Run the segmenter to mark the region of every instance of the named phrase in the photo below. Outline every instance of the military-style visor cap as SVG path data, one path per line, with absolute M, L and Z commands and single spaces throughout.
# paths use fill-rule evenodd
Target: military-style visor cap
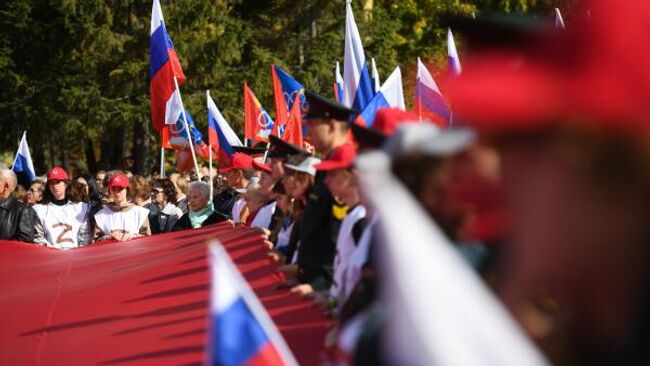
M 270 144 L 268 157 L 273 158 L 282 158 L 293 155 L 310 155 L 310 153 L 296 145 L 289 143 L 274 135 L 269 135 L 269 142 Z
M 265 147 L 250 147 L 238 146 L 234 146 L 233 149 L 236 152 L 245 154 L 251 156 L 261 155 L 265 153 L 266 149 Z
M 359 112 L 358 110 L 352 109 L 334 101 L 328 99 L 309 91 L 305 91 L 305 95 L 308 107 L 307 113 L 303 116 L 303 120 L 310 121 L 308 120 L 319 119 L 327 120 L 332 119 L 347 122 L 354 120 L 358 116 Z

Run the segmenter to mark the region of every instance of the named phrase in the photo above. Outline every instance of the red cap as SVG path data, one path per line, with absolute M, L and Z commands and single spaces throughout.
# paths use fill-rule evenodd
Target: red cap
M 253 168 L 257 170 L 262 171 L 269 173 L 273 172 L 272 171 L 270 162 L 265 164 L 257 161 L 258 160 L 253 159 L 252 164 Z
M 401 124 L 409 122 L 419 122 L 419 118 L 415 113 L 406 111 L 396 108 L 382 108 L 377 113 L 375 119 L 371 128 L 366 127 L 356 123 L 351 124 L 352 133 L 360 149 L 377 148 L 381 147 L 385 140 L 392 135 Z
M 535 52 L 520 55 L 514 51 L 484 54 L 473 61 L 464 63 L 464 73 L 450 85 L 450 95 L 457 120 L 485 131 L 504 132 L 566 126 L 583 126 L 611 131 L 624 131 L 637 135 L 650 129 L 647 119 L 650 109 L 650 69 L 646 66 L 650 60 L 650 46 L 647 35 L 647 25 L 650 21 L 650 3 L 646 0 L 632 0 L 621 2 L 603 0 L 590 3 L 589 19 L 583 20 L 576 18 L 572 26 L 535 45 Z
M 231 164 L 219 170 L 224 173 L 236 169 L 253 169 L 253 160 L 251 156 L 241 153 L 234 153 L 231 159 Z
M 398 108 L 385 108 L 379 110 L 376 114 L 375 119 L 371 128 L 376 131 L 381 133 L 385 136 L 391 136 L 401 124 L 411 122 L 419 122 L 419 116 L 413 112 L 402 110 Z
M 353 162 L 356 157 L 356 153 L 355 149 L 352 144 L 346 143 L 334 149 L 332 153 L 322 162 L 314 166 L 316 169 L 322 171 L 328 171 L 342 169 L 346 169 L 352 166 Z
M 46 176 L 48 181 L 61 181 L 68 180 L 70 179 L 67 173 L 62 167 L 56 166 L 55 166 L 48 171 Z
M 109 190 L 114 187 L 117 187 L 128 188 L 130 183 L 128 177 L 125 175 L 121 173 L 117 173 L 110 176 L 107 188 L 109 189 Z

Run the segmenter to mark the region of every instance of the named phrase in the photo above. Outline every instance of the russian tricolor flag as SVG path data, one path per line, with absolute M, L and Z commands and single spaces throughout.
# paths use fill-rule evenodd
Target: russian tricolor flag
M 344 105 L 359 110 L 363 110 L 370 102 L 374 95 L 373 88 L 369 74 L 368 67 L 358 29 L 355 21 L 350 2 L 346 1 L 346 8 L 345 44 L 344 65 L 344 82 L 345 86 L 344 99 Z
M 268 137 L 271 133 L 273 128 L 274 122 L 253 93 L 246 83 L 244 85 L 244 97 L 245 127 L 245 138 L 258 141 L 268 141 Z
M 421 120 L 430 120 L 440 127 L 446 127 L 450 125 L 451 112 L 447 103 L 440 91 L 436 83 L 424 64 L 418 59 L 418 68 L 416 80 L 415 111 Z
M 388 78 L 371 101 L 362 112 L 358 118 L 362 120 L 368 127 L 372 126 L 377 112 L 383 108 L 397 108 L 405 110 L 401 72 L 399 67 L 396 67 L 392 74 Z
M 22 136 L 12 167 L 12 169 L 16 174 L 18 178 L 18 183 L 26 187 L 36 178 L 35 169 L 34 169 L 30 151 L 27 143 L 26 136 L 26 131 Z
M 298 95 L 301 106 L 301 110 L 304 110 L 303 105 L 305 106 L 304 87 L 285 71 L 277 65 L 272 65 L 271 68 L 274 93 L 274 99 L 276 110 L 276 124 L 285 125 L 293 106 L 294 100 Z
M 335 70 L 335 79 L 336 81 L 333 86 L 334 88 L 334 92 L 335 100 L 339 103 L 343 104 L 344 102 L 344 96 L 345 84 L 342 75 L 341 75 L 339 62 L 337 60 Z
M 208 130 L 209 146 L 217 153 L 218 161 L 229 161 L 233 153 L 234 153 L 233 146 L 243 146 L 242 142 L 234 131 L 222 115 L 209 93 L 207 90 L 206 95 L 207 99 L 208 121 Z
M 456 76 L 462 74 L 462 69 L 459 58 L 452 32 L 450 28 L 448 28 L 447 42 L 448 50 L 448 56 L 449 70 L 451 74 Z
M 297 365 L 295 358 L 266 311 L 258 299 L 221 245 L 214 244 L 209 247 L 211 274 L 211 324 L 210 341 L 208 345 L 209 364 L 214 365 L 232 366 L 247 365 Z
M 179 87 L 184 83 L 185 77 L 172 42 L 166 30 L 159 0 L 153 0 L 150 36 L 150 78 L 151 112 L 153 125 L 156 131 L 161 132 L 165 124 L 175 124 L 182 111 L 182 105 L 180 97 L 180 92 L 177 88 L 176 81 Z

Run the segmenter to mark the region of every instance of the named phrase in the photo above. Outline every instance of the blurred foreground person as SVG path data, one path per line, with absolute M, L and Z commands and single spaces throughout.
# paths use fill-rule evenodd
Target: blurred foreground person
M 88 244 L 92 242 L 92 233 L 89 228 L 91 218 L 89 214 L 90 205 L 79 201 L 79 197 L 73 194 L 71 182 L 67 172 L 61 167 L 54 167 L 47 172 L 47 186 L 42 203 L 33 206 L 42 225 L 42 231 L 37 229 L 37 237 L 36 241 L 58 249 L 69 249 Z
M 456 116 L 478 128 L 486 140 L 494 144 L 501 152 L 505 195 L 512 217 L 511 242 L 505 247 L 506 271 L 503 298 L 532 335 L 538 338 L 553 361 L 560 364 L 605 365 L 650 365 L 650 245 L 650 226 L 647 221 L 650 213 L 650 78 L 650 43 L 647 36 L 650 22 L 650 2 L 638 0 L 622 2 L 606 1 L 587 2 L 590 18 L 537 45 L 528 53 L 503 52 L 483 55 L 471 64 L 467 63 L 463 75 L 452 88 Z M 541 299 L 550 297 L 557 305 L 540 309 Z M 543 322 L 535 321 L 542 314 Z
M 15 240 L 30 243 L 34 243 L 35 229 L 34 231 L 36 216 L 32 208 L 13 198 L 13 193 L 17 184 L 17 178 L 14 172 L 8 169 L 4 169 L 0 171 L 0 239 L 7 240 Z
M 172 231 L 177 231 L 189 229 L 198 228 L 228 220 L 228 217 L 215 210 L 213 204 L 210 200 L 210 186 L 206 183 L 201 181 L 197 181 L 190 184 L 188 191 L 188 199 L 189 211 L 180 218 L 172 229 Z
M 95 215 L 96 229 L 96 237 L 100 240 L 107 240 L 128 241 L 138 237 L 151 235 L 148 216 L 150 211 L 142 207 L 135 205 L 128 200 L 130 182 L 126 175 L 122 173 L 115 173 L 110 176 L 107 186 L 112 202 L 109 206 L 101 210 Z

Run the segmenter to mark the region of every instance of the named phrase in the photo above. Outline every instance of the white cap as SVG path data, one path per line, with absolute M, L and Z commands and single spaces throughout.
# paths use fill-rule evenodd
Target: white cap
M 382 149 L 392 157 L 412 153 L 421 153 L 436 157 L 444 157 L 453 155 L 461 151 L 470 145 L 476 138 L 476 134 L 474 130 L 470 128 L 454 128 L 442 130 L 430 123 L 408 123 L 400 126 L 396 131 L 384 144 Z
M 295 171 L 306 173 L 310 175 L 315 176 L 317 171 L 315 165 L 319 164 L 322 160 L 312 156 L 308 156 L 303 159 L 297 164 L 284 164 L 285 167 Z

